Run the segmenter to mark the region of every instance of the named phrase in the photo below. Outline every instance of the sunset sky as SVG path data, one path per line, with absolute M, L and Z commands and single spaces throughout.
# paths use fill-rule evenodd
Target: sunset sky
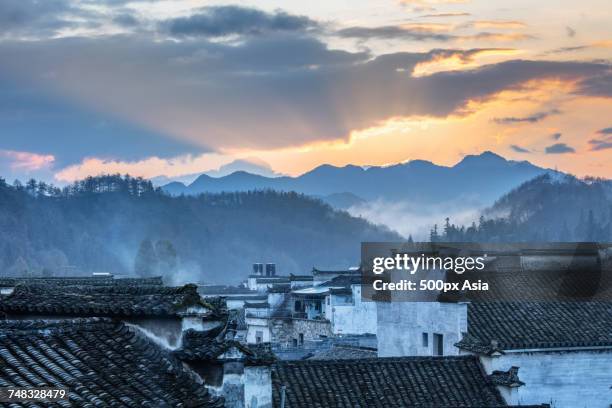
M 120 172 L 147 177 L 178 177 L 213 170 L 236 160 L 252 161 L 271 173 L 298 175 L 321 164 L 383 165 L 418 159 L 451 166 L 465 155 L 490 150 L 506 157 L 577 174 L 612 177 L 612 3 L 608 0 L 413 0 L 239 1 L 228 3 L 188 0 L 79 0 L 0 0 L 0 176 L 9 179 L 34 177 L 61 184 L 89 175 Z

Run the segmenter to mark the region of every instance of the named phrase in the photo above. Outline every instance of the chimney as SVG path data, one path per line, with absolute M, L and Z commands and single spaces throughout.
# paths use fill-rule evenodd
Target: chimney
M 266 276 L 276 276 L 276 268 L 274 263 L 267 263 L 266 266 Z
M 261 263 L 254 263 L 253 266 L 253 274 L 261 276 L 263 276 L 263 264 Z

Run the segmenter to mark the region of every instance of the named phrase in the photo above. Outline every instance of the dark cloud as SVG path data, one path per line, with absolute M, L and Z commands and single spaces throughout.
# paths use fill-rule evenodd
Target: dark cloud
M 514 151 L 518 153 L 531 153 L 530 150 L 527 149 L 514 144 L 509 147 Z
M 592 139 L 588 142 L 591 146 L 591 150 L 594 151 L 606 150 L 612 148 L 612 127 L 609 127 L 598 130 L 596 133 L 603 137 Z
M 480 32 L 468 35 L 459 35 L 444 33 L 425 27 L 414 27 L 394 25 L 389 26 L 367 27 L 359 26 L 349 27 L 336 31 L 334 35 L 344 38 L 354 38 L 364 41 L 370 39 L 393 39 L 423 41 L 427 41 L 431 40 L 438 41 L 466 40 L 491 41 L 525 40 L 535 38 L 529 34 L 513 33 Z
M 569 26 L 565 26 L 567 27 L 565 28 L 567 36 L 571 38 L 575 37 L 576 33 L 575 29 Z
M 598 134 L 605 135 L 612 135 L 612 127 L 606 127 L 608 128 L 604 128 L 597 131 Z
M 587 78 L 581 81 L 578 86 L 576 93 L 591 96 L 608 97 L 608 98 L 612 97 L 612 70 L 608 70 L 607 72 L 601 75 L 593 76 Z
M 562 134 L 560 133 L 555 133 L 550 136 L 552 140 L 558 141 L 562 136 Z
M 125 12 L 124 12 L 113 17 L 112 22 L 120 26 L 127 27 L 135 27 L 139 25 L 140 21 L 132 14 Z
M 160 23 L 161 27 L 167 29 L 171 35 L 179 37 L 219 37 L 231 35 L 253 35 L 271 32 L 279 32 L 304 31 L 313 29 L 319 26 L 317 22 L 305 16 L 295 15 L 279 10 L 272 13 L 265 12 L 257 9 L 239 6 L 211 6 L 200 9 L 198 13 L 185 17 L 174 18 Z
M 51 34 L 62 28 L 73 25 L 66 17 L 70 13 L 74 12 L 74 7 L 66 0 L 47 0 L 43 1 L 33 0 L 4 0 L 0 2 L 0 33 L 6 34 L 10 33 L 22 35 L 46 35 Z
M 200 39 L 185 41 L 152 41 L 142 37 L 128 36 L 62 39 L 43 41 L 0 43 L 3 62 L 0 66 L 0 79 L 12 85 L 11 92 L 23 98 L 21 120 L 10 125 L 10 139 L 3 137 L 0 143 L 13 150 L 25 150 L 42 142 L 58 158 L 87 151 L 90 156 L 131 149 L 137 154 L 137 143 L 147 147 L 146 154 L 183 151 L 184 146 L 196 145 L 205 150 L 239 148 L 277 148 L 303 145 L 316 141 L 337 140 L 348 137 L 351 131 L 373 126 L 390 117 L 413 116 L 445 117 L 451 114 L 464 114 L 470 101 L 487 99 L 506 89 L 519 89 L 525 82 L 550 78 L 575 81 L 600 75 L 610 69 L 608 64 L 519 60 L 493 64 L 470 70 L 441 72 L 417 78 L 410 74 L 418 63 L 431 60 L 445 50 L 436 50 L 429 53 L 395 53 L 374 57 L 368 53 L 333 50 L 314 37 L 283 32 L 276 35 L 254 36 L 234 45 Z M 136 142 L 125 128 L 103 134 L 89 133 L 90 128 L 75 119 L 88 116 L 89 112 L 96 112 L 104 118 L 134 124 L 143 136 Z M 79 108 L 73 117 L 67 113 L 50 126 L 43 113 L 60 104 Z M 150 128 L 160 137 L 167 137 L 167 148 L 160 142 L 149 147 L 145 140 Z M 6 103 L 0 110 L 0 116 L 16 107 L 4 91 L 0 96 Z M 35 112 L 26 109 L 42 100 L 50 101 Z M 60 123 L 73 126 L 65 133 Z M 122 137 L 135 143 L 124 143 L 119 141 Z
M 407 28 L 399 26 L 390 26 L 368 27 L 354 26 L 337 31 L 336 35 L 343 38 L 354 38 L 363 40 L 370 39 L 407 39 L 421 41 L 431 40 L 442 41 L 448 41 L 455 38 L 453 35 L 445 34 L 422 28 Z
M 545 148 L 545 153 L 548 154 L 560 154 L 571 153 L 575 153 L 575 149 L 568 145 L 564 143 L 556 143 Z
M 493 121 L 498 124 L 504 124 L 527 123 L 535 123 L 540 121 L 552 115 L 560 114 L 562 112 L 557 109 L 553 109 L 549 111 L 538 112 L 529 116 L 523 117 L 512 117 L 494 118 Z
M 588 142 L 591 146 L 590 150 L 594 151 L 598 151 L 610 149 L 612 148 L 612 139 L 593 139 Z
M 590 46 L 588 45 L 581 45 L 579 46 L 574 46 L 562 47 L 551 50 L 544 53 L 542 54 L 544 55 L 557 54 L 570 52 L 581 51 L 590 48 Z

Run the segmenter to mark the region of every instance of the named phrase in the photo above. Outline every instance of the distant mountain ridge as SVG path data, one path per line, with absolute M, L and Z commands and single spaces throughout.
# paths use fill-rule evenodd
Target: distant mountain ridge
M 485 242 L 576 242 L 585 241 L 612 242 L 612 181 L 600 179 L 579 179 L 570 175 L 543 174 L 520 185 L 497 200 L 494 205 L 484 210 L 479 221 L 471 225 L 458 226 L 448 222 L 441 229 L 441 240 L 460 242 L 468 241 Z
M 323 197 L 343 193 L 368 201 L 382 199 L 392 201 L 410 201 L 423 204 L 452 200 L 462 196 L 488 205 L 506 192 L 526 181 L 545 173 L 556 171 L 536 166 L 526 161 L 515 161 L 509 160 L 489 151 L 476 155 L 468 155 L 453 167 L 441 166 L 425 160 L 416 160 L 384 167 L 376 166 L 365 168 L 353 165 L 338 167 L 326 164 L 318 167 L 297 177 L 267 177 L 240 171 L 218 178 L 202 175 L 189 185 L 177 182 L 166 184 L 161 189 L 173 195 L 192 195 L 207 192 L 211 193 L 270 189 L 280 191 L 294 191 L 312 196 Z
M 359 263 L 361 241 L 394 241 L 402 239 L 400 235 L 333 208 L 319 200 L 296 193 L 265 191 L 171 197 L 154 188 L 151 182 L 135 178 L 108 175 L 88 178 L 61 189 L 46 190 L 34 181 L 25 185 L 9 186 L 0 176 L 0 275 L 61 274 L 67 270 L 85 273 L 104 271 L 120 274 L 130 274 L 137 270 L 136 256 L 145 241 L 150 241 L 149 245 L 161 245 L 165 255 L 174 253 L 174 268 L 168 261 L 162 271 L 171 283 L 193 282 L 238 283 L 250 273 L 252 262 L 275 262 L 280 273 L 305 274 L 316 264 L 342 269 Z M 147 254 L 149 262 L 159 258 L 157 246 Z

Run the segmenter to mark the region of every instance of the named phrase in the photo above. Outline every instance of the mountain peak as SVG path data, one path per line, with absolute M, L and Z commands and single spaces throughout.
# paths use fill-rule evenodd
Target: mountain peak
M 467 165 L 477 165 L 488 164 L 486 165 L 501 163 L 507 163 L 508 161 L 503 157 L 491 151 L 485 151 L 477 155 L 466 155 L 460 162 L 455 165 L 455 167 L 459 166 L 459 167 Z

